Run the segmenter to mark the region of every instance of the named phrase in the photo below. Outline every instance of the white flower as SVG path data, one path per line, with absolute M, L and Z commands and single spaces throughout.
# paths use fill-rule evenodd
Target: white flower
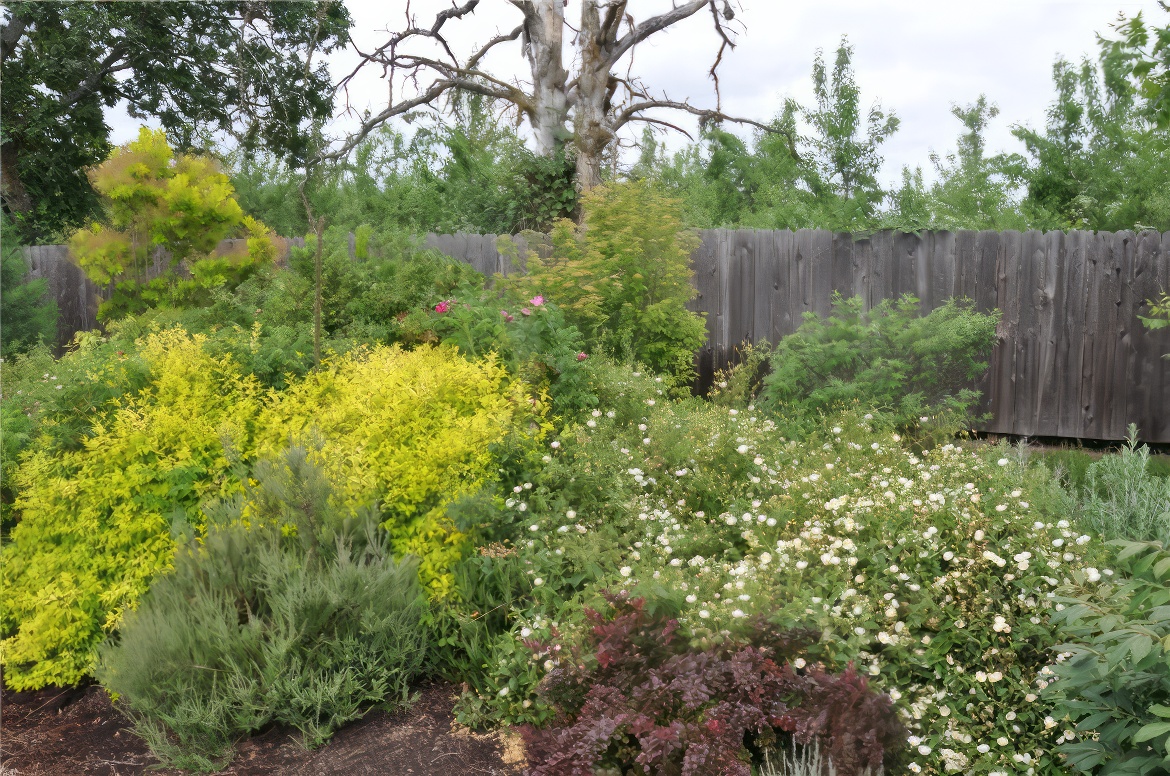
M 546 671 L 551 671 L 555 665 L 551 659 L 547 659 L 543 665 Z
M 499 690 L 498 694 L 500 697 L 504 697 L 509 694 L 509 689 L 508 687 L 504 687 Z
M 745 454 L 749 452 L 749 446 L 745 444 L 738 446 L 737 451 L 741 454 Z
M 554 449 L 556 449 L 560 447 L 561 446 L 559 441 L 554 440 L 554 441 L 550 443 L 550 447 Z
M 771 554 L 767 552 L 763 552 L 759 557 L 759 561 L 761 565 L 766 565 L 771 562 L 772 558 Z
M 532 630 L 527 627 L 521 628 L 520 634 L 522 638 L 527 638 L 532 634 Z
M 570 520 L 575 519 L 576 515 L 576 511 L 571 509 L 566 511 L 566 518 Z
M 643 445 L 647 445 L 651 443 L 651 437 L 647 437 L 642 439 Z
M 1101 577 L 1101 573 L 1095 568 L 1091 567 L 1086 569 L 1086 577 L 1088 581 L 1094 583 L 1100 581 Z
M 539 525 L 537 524 L 533 524 L 529 526 L 529 530 L 533 532 L 535 532 L 539 530 Z
M 1001 747 L 1005 747 L 1009 745 L 1009 739 L 1002 737 L 997 738 L 996 743 Z
M 923 744 L 918 746 L 918 751 L 921 755 L 925 756 L 930 754 L 932 750 L 930 746 Z
M 1003 467 L 1008 465 L 1009 461 L 1007 458 L 1002 458 L 997 461 L 997 464 L 1002 467 Z
M 739 609 L 732 610 L 732 616 L 735 618 L 741 618 L 746 616 L 743 611 Z
M 647 400 L 646 401 L 647 405 L 652 406 L 656 405 L 655 404 L 655 400 L 653 399 L 649 399 Z
M 533 583 L 535 586 L 539 586 L 543 585 L 544 581 L 542 578 L 538 577 L 534 579 Z
M 699 611 L 699 617 L 705 619 L 710 617 L 710 613 L 708 610 L 704 609 Z
M 697 600 L 697 596 L 693 595 L 695 594 L 691 594 L 687 596 L 686 597 L 686 602 L 689 603 L 695 603 Z
M 632 572 L 632 568 L 628 566 L 624 566 L 619 569 L 620 574 L 625 577 L 629 577 Z

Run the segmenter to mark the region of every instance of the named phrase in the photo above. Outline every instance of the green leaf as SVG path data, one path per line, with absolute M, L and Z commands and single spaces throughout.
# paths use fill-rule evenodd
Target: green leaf
M 1141 743 L 1155 738 L 1170 732 L 1170 722 L 1159 722 L 1145 725 L 1133 736 L 1132 743 Z

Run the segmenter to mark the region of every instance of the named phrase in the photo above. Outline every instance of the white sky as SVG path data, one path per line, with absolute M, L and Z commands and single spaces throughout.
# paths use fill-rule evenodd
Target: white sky
M 1002 110 L 988 132 L 988 152 L 1023 149 L 1008 131 L 1014 122 L 1041 127 L 1053 95 L 1051 68 L 1058 53 L 1073 61 L 1096 53 L 1096 33 L 1107 33 L 1120 11 L 1131 16 L 1141 10 L 1147 21 L 1165 24 L 1168 17 L 1153 0 L 981 0 L 972 3 L 945 0 L 741 0 L 736 22 L 741 24 L 737 48 L 725 55 L 719 72 L 724 112 L 760 120 L 772 118 L 787 95 L 812 104 L 811 69 L 816 49 L 822 48 L 829 63 L 843 34 L 855 49 L 853 64 L 865 106 L 876 100 L 902 118 L 901 129 L 886 143 L 884 179 L 892 183 L 905 163 L 929 171 L 929 153 L 951 151 L 960 126 L 950 113 L 950 104 L 973 102 L 982 92 Z M 715 105 L 714 91 L 707 72 L 717 48 L 709 14 L 703 12 L 656 36 L 636 50 L 632 72 L 653 90 L 703 106 Z M 385 41 L 385 30 L 401 28 L 406 0 L 346 0 L 355 21 L 352 37 L 364 50 Z M 449 25 L 453 45 L 458 53 L 518 24 L 518 12 L 505 0 L 484 0 L 470 20 Z M 492 54 L 487 67 L 497 74 L 519 75 L 525 66 L 517 44 L 505 44 Z M 378 109 L 386 87 L 373 77 L 350 90 L 354 106 Z M 138 124 L 116 109 L 109 116 L 115 144 L 134 138 Z M 629 10 L 638 21 L 671 6 L 669 0 L 631 0 Z M 443 0 L 411 0 L 419 22 L 429 26 L 435 9 L 447 5 Z M 350 52 L 333 58 L 334 75 L 350 70 L 357 58 Z M 572 23 L 579 17 L 579 0 L 572 0 L 565 14 Z M 691 129 L 695 124 L 677 115 L 672 119 Z M 678 146 L 685 138 L 676 135 L 668 144 Z

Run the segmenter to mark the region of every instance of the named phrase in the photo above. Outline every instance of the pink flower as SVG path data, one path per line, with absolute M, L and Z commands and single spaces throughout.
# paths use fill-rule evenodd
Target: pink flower
M 587 354 L 583 352 L 579 352 L 577 355 L 577 361 L 579 362 L 583 361 L 587 358 Z
M 529 308 L 525 307 L 520 310 L 523 315 L 527 316 L 531 315 L 531 311 Z
M 501 309 L 500 312 L 501 317 L 508 317 L 509 313 L 505 310 Z
M 509 313 L 506 317 L 506 322 L 513 322 L 514 320 L 514 316 L 510 315 Z
M 438 313 L 446 313 L 449 308 L 449 304 L 450 300 L 446 300 L 437 304 L 433 309 Z
M 538 307 L 543 305 L 545 301 L 543 295 L 537 295 L 530 300 L 530 302 L 533 306 Z

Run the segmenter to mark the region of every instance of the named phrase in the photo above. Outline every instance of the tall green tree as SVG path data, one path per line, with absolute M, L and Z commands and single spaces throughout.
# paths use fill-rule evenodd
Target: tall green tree
M 332 114 L 330 79 L 324 58 L 311 59 L 308 52 L 325 53 L 347 41 L 350 17 L 340 0 L 291 0 L 287 2 L 236 1 L 232 2 L 13 2 L 6 4 L 0 36 L 0 73 L 4 86 L 0 99 L 0 158 L 3 206 L 26 238 L 42 238 L 81 225 L 98 207 L 84 169 L 105 159 L 112 149 L 103 111 L 121 101 L 134 117 L 156 117 L 179 149 L 190 149 L 204 130 L 225 130 L 237 136 L 246 150 L 262 146 L 281 156 L 296 158 L 308 152 L 305 125 Z
M 1053 68 L 1057 94 L 1043 131 L 1017 125 L 1012 132 L 1024 142 L 1029 159 L 1021 172 L 1028 190 L 1023 205 L 1034 225 L 1045 228 L 1075 228 L 1114 231 L 1139 228 L 1170 229 L 1170 127 L 1158 127 L 1128 65 L 1111 56 L 1107 46 L 1098 61 L 1086 59 L 1077 67 L 1060 58 Z
M 933 153 L 929 157 L 936 176 L 935 182 L 928 188 L 924 183 L 921 169 L 904 168 L 902 185 L 888 196 L 888 211 L 883 215 L 883 224 L 895 228 L 915 230 L 922 229 L 1026 229 L 1029 225 L 1020 210 L 1015 192 L 1019 185 L 1018 172 L 1023 162 L 1021 156 L 1000 154 L 988 156 L 986 152 L 986 129 L 999 112 L 998 107 L 981 94 L 975 102 L 964 106 L 952 104 L 951 112 L 963 125 L 954 151 L 944 155 Z
M 816 107 L 805 110 L 805 117 L 813 132 L 807 139 L 817 177 L 809 179 L 816 194 L 833 193 L 841 200 L 847 218 L 860 223 L 872 217 L 884 194 L 876 178 L 884 161 L 879 148 L 898 129 L 900 121 L 893 112 L 887 112 L 876 102 L 866 111 L 862 108 L 860 90 L 856 83 L 852 62 L 854 49 L 843 36 L 830 72 L 822 52 L 818 51 L 814 61 L 813 78 Z

